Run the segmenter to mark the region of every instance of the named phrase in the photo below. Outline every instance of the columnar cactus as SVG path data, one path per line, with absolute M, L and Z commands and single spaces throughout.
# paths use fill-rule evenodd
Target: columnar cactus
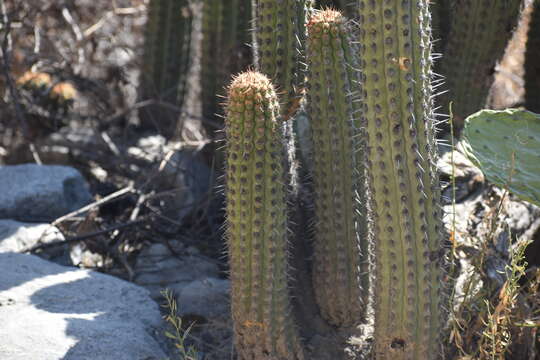
M 226 180 L 227 216 L 227 231 L 232 291 L 232 315 L 234 322 L 236 348 L 241 359 L 303 359 L 303 353 L 292 317 L 288 291 L 287 246 L 287 160 L 284 133 L 284 123 L 280 120 L 278 100 L 274 88 L 266 76 L 255 72 L 247 72 L 236 77 L 228 89 L 226 116 L 227 158 Z
M 535 112 L 540 113 L 540 1 L 535 1 L 533 10 L 532 10 L 527 37 L 527 41 L 525 57 L 525 105 L 527 109 Z
M 440 98 L 444 111 L 448 111 L 448 102 L 453 101 L 454 123 L 461 129 L 465 117 L 483 108 L 486 104 L 486 100 L 493 80 L 494 68 L 498 60 L 502 57 L 507 43 L 517 22 L 520 13 L 521 1 L 517 0 L 453 0 L 452 9 L 450 31 L 440 66 L 440 70 L 446 81 L 448 92 Z
M 141 100 L 154 99 L 169 103 L 180 109 L 183 104 L 186 91 L 186 77 L 189 66 L 190 53 L 189 55 L 192 17 L 188 0 L 151 0 L 149 4 L 148 17 L 145 33 L 144 50 L 141 73 L 140 96 Z M 173 134 L 176 128 L 180 111 L 173 110 L 169 107 L 157 106 L 149 106 L 143 108 L 140 112 L 141 123 L 144 127 L 157 129 L 166 134 Z
M 240 72 L 249 64 L 248 47 L 251 16 L 251 2 L 247 0 L 233 0 L 229 1 L 217 0 L 203 0 L 202 29 L 201 85 L 204 119 L 215 120 L 220 108 L 219 104 L 225 91 L 225 87 L 231 74 Z
M 463 135 L 463 149 L 468 156 L 482 171 L 486 176 L 488 180 L 503 188 L 507 188 L 515 195 L 525 200 L 540 206 L 540 115 L 525 110 L 509 109 L 503 111 L 483 110 L 470 116 L 466 120 Z
M 333 10 L 316 11 L 308 24 L 307 55 L 308 68 L 307 97 L 307 112 L 310 119 L 312 139 L 313 185 L 315 192 L 315 208 L 314 263 L 313 267 L 314 289 L 321 313 L 326 320 L 335 326 L 349 326 L 361 323 L 367 300 L 368 279 L 366 257 L 362 255 L 367 253 L 367 237 L 366 224 L 364 176 L 357 101 L 360 94 L 357 54 L 352 42 L 353 29 L 341 13 Z
M 258 70 L 268 76 L 276 86 L 283 106 L 282 111 L 285 120 L 294 115 L 300 101 L 305 71 L 302 61 L 305 32 L 306 17 L 311 7 L 311 0 L 254 0 L 255 8 L 255 24 L 256 52 L 255 57 Z
M 373 280 L 375 323 L 375 359 L 434 359 L 440 356 L 439 338 L 441 331 L 441 255 L 439 251 L 442 230 L 436 169 L 432 165 L 436 161 L 431 100 L 431 33 L 428 0 L 384 1 L 359 0 L 361 58 L 364 92 L 362 120 L 367 132 L 367 157 L 374 242 L 374 271 Z

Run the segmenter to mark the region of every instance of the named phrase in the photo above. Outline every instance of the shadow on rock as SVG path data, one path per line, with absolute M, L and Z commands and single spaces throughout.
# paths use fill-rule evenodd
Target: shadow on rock
M 95 272 L 60 266 L 29 255 L 8 253 L 0 255 L 0 266 L 11 265 L 0 271 L 0 299 L 12 299 L 8 306 L 0 306 L 0 316 L 2 323 L 0 330 L 0 338 L 5 340 L 0 348 L 0 358 L 16 360 L 28 359 L 57 360 L 92 359 L 147 360 L 168 358 L 155 338 L 162 324 L 157 304 L 150 299 L 146 290 L 117 278 Z

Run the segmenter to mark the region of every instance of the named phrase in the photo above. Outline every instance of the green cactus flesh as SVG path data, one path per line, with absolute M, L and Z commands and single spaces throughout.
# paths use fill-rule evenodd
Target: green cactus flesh
M 219 104 L 224 94 L 224 88 L 230 75 L 242 71 L 249 63 L 248 48 L 251 13 L 251 2 L 244 0 L 234 0 L 227 2 L 220 0 L 205 0 L 203 4 L 202 29 L 201 84 L 202 89 L 203 113 L 205 119 L 216 120 L 216 115 L 220 110 Z
M 373 277 L 375 324 L 375 358 L 380 359 L 434 359 L 440 356 L 439 338 L 442 324 L 441 301 L 441 269 L 442 255 L 440 249 L 442 228 L 437 173 L 433 165 L 436 161 L 433 122 L 431 79 L 431 33 L 428 0 L 407 0 L 379 1 L 359 1 L 361 61 L 364 104 L 361 119 L 367 131 L 367 157 L 374 242 L 373 254 L 375 271 Z
M 142 100 L 157 99 L 167 102 L 179 108 L 183 105 L 186 88 L 186 75 L 189 65 L 189 57 L 191 23 L 192 19 L 188 0 L 150 0 L 148 16 L 145 32 L 143 64 L 141 71 L 141 96 Z M 179 112 L 162 107 L 151 106 L 143 109 L 141 113 L 141 121 L 166 133 L 174 132 Z
M 287 165 L 283 123 L 279 119 L 279 106 L 275 91 L 267 77 L 257 72 L 246 72 L 235 78 L 229 88 L 226 121 L 227 151 L 226 188 L 229 256 L 232 287 L 232 314 L 234 325 L 236 346 L 241 359 L 302 359 L 303 355 L 296 329 L 291 318 L 291 307 L 289 301 L 287 267 Z
M 535 1 L 533 10 L 532 10 L 527 38 L 524 69 L 525 67 L 525 106 L 528 110 L 540 113 L 540 1 Z
M 441 103 L 444 111 L 448 111 L 449 102 L 453 103 L 454 122 L 458 127 L 462 127 L 464 118 L 485 107 L 490 87 L 493 82 L 494 67 L 504 52 L 520 13 L 521 1 L 517 0 L 456 0 L 452 5 L 451 24 L 445 50 L 440 65 L 440 70 L 446 81 L 448 92 L 441 97 Z
M 515 195 L 540 207 L 540 115 L 525 110 L 509 109 L 504 111 L 483 110 L 470 116 L 466 119 L 463 135 L 464 139 L 462 143 L 465 153 L 482 171 L 489 181 L 503 188 L 507 188 Z
M 259 71 L 267 75 L 275 84 L 280 95 L 280 101 L 283 105 L 282 112 L 285 120 L 293 116 L 298 107 L 303 85 L 305 69 L 302 63 L 306 16 L 311 5 L 311 0 L 255 0 L 256 55 Z
M 359 140 L 359 119 L 356 99 L 360 94 L 356 55 L 351 39 L 352 30 L 345 17 L 335 10 L 316 11 L 308 24 L 307 59 L 309 71 L 307 85 L 307 111 L 310 119 L 312 139 L 313 185 L 315 192 L 315 212 L 316 216 L 314 246 L 315 250 L 313 272 L 315 294 L 321 313 L 326 320 L 336 326 L 358 325 L 362 321 L 367 295 L 367 261 L 362 260 L 361 251 L 366 252 L 367 246 L 365 211 L 361 212 L 365 191 L 362 187 L 365 181 L 360 163 Z

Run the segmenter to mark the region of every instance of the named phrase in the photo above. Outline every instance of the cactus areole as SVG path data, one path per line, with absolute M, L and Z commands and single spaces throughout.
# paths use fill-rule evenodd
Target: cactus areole
M 375 359 L 437 359 L 441 353 L 439 342 L 442 327 L 440 294 L 441 268 L 440 241 L 442 229 L 437 175 L 433 165 L 436 159 L 431 100 L 431 33 L 428 0 L 406 0 L 382 1 L 367 0 L 359 1 L 361 58 L 364 92 L 362 121 L 367 131 L 367 155 L 374 240 L 374 265 Z
M 247 72 L 236 77 L 228 89 L 228 97 L 226 113 L 227 159 L 226 165 L 227 231 L 232 292 L 231 296 L 236 348 L 240 359 L 304 359 L 296 329 L 293 323 L 288 293 L 287 246 L 287 165 L 282 123 L 279 116 L 279 106 L 275 90 L 266 76 L 256 72 Z

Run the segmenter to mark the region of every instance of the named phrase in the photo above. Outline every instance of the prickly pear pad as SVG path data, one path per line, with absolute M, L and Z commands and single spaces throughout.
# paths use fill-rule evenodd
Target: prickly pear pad
M 482 171 L 489 181 L 501 187 L 507 187 L 514 194 L 522 199 L 540 206 L 540 115 L 524 110 L 508 109 L 503 111 L 483 110 L 468 117 L 465 122 L 462 145 L 466 154 Z

